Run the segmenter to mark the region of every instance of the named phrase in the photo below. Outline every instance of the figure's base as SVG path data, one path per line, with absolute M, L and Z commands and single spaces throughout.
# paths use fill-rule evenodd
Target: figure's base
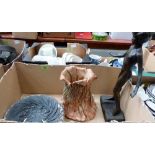
M 114 116 L 113 117 L 113 112 L 115 108 L 116 105 L 115 102 L 112 97 L 108 96 L 101 96 L 100 99 L 102 109 L 104 116 L 106 122 L 111 122 L 109 121 L 115 120 L 119 122 L 124 121 L 125 121 L 125 118 L 123 113 L 121 112 L 118 114 Z

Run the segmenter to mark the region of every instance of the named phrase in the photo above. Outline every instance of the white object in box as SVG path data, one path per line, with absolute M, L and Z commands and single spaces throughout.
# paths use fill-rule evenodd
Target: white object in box
M 70 53 L 64 53 L 62 57 L 62 59 L 66 62 L 82 62 L 82 58 L 81 58 L 78 56 L 74 54 Z
M 39 50 L 38 55 L 43 56 L 48 56 L 57 57 L 57 50 L 53 44 L 46 44 L 42 46 L 41 47 Z

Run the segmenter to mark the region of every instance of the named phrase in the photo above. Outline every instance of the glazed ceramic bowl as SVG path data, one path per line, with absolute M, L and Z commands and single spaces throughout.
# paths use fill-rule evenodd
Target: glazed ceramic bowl
M 50 123 L 63 122 L 64 116 L 64 109 L 63 107 L 54 97 L 45 95 L 37 94 L 39 95 L 31 95 L 23 98 L 19 100 L 9 108 L 4 117 L 7 120 L 15 121 L 20 122 L 48 122 Z

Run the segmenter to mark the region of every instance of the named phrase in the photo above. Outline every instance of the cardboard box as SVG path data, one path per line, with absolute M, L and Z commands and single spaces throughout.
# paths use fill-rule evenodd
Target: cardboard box
M 25 47 L 26 49 L 26 45 L 25 41 L 18 40 L 6 39 L 0 39 L 0 44 L 2 45 L 6 45 L 11 46 L 15 48 L 17 53 L 17 57 L 10 63 L 6 65 L 3 66 L 5 72 L 10 66 L 11 66 L 13 62 L 22 61 L 22 57 L 24 53 Z
M 144 71 L 149 72 L 155 72 L 155 51 L 153 52 L 148 52 L 150 51 L 146 48 L 143 48 L 143 59 L 144 67 Z
M 0 119 L 3 119 L 4 114 L 5 114 L 9 107 L 19 99 L 25 96 L 33 94 L 43 94 L 52 95 L 62 103 L 62 95 L 64 84 L 63 82 L 59 80 L 60 74 L 62 70 L 63 70 L 65 66 L 44 66 L 19 63 L 20 62 L 12 64 L 12 66 L 4 75 L 0 80 L 0 115 Z M 100 103 L 100 95 L 106 94 L 107 95 L 112 95 L 114 85 L 115 85 L 120 69 L 116 68 L 90 65 L 89 66 L 85 65 L 81 65 L 81 67 L 91 68 L 94 71 L 98 78 L 93 83 L 91 88 L 95 101 L 97 105 L 97 112 L 96 117 L 92 120 L 87 122 L 104 122 L 104 119 Z M 124 113 L 127 122 L 152 122 L 154 121 L 151 115 L 146 107 L 141 105 L 139 97 L 137 97 L 130 99 L 129 95 L 132 88 L 128 82 L 124 87 L 121 94 L 121 107 Z M 75 122 L 70 120 L 65 119 L 66 122 Z
M 77 43 L 67 43 L 67 47 L 65 48 L 59 48 L 58 46 L 57 51 L 57 55 L 58 57 L 62 57 L 62 55 L 66 52 L 72 53 L 82 58 L 86 55 L 88 49 L 82 46 L 81 44 Z M 45 44 L 46 43 L 34 43 L 28 50 L 30 57 L 33 58 L 33 56 L 37 55 L 39 50 L 41 46 Z
M 22 39 L 37 39 L 38 35 L 38 33 L 36 32 L 12 32 L 12 34 L 15 38 Z
M 64 84 L 63 82 L 59 80 L 60 74 L 62 70 L 63 70 L 65 66 L 46 66 L 46 67 L 38 65 L 34 65 L 18 63 L 15 63 L 4 75 L 0 81 L 0 91 L 3 93 L 0 93 L 0 118 L 4 118 L 3 117 L 8 108 L 19 99 L 24 96 L 34 94 L 46 94 L 51 95 L 55 97 L 60 101 L 61 101 Z M 97 114 L 94 120 L 90 121 L 91 122 L 104 122 L 104 118 L 102 112 L 99 100 L 100 100 L 100 94 L 104 93 L 105 94 L 111 94 L 112 92 L 113 86 L 115 82 L 116 82 L 115 77 L 119 73 L 119 69 L 109 68 L 94 66 L 89 66 L 90 69 L 91 67 L 98 77 L 98 79 L 93 83 L 92 87 L 92 91 L 95 97 L 95 100 L 97 104 L 98 109 L 97 110 Z M 107 77 L 103 75 L 107 75 L 109 80 L 107 82 Z M 88 66 L 84 66 L 82 67 L 86 67 Z M 69 121 L 71 120 L 67 120 L 65 121 Z
M 43 32 L 43 37 L 48 38 L 67 38 L 74 39 L 75 37 L 75 33 L 73 32 Z
M 155 122 L 155 120 L 153 116 L 146 106 L 141 98 L 137 92 L 137 95 L 133 98 L 130 97 L 130 93 L 132 92 L 133 87 L 131 83 L 129 82 L 127 82 L 122 90 L 121 97 L 121 108 L 124 113 L 125 117 L 127 122 Z

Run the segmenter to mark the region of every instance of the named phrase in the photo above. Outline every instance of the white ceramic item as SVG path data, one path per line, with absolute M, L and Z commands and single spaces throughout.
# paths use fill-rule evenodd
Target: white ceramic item
M 78 56 L 71 53 L 64 53 L 62 57 L 62 59 L 66 62 L 82 62 L 82 58 L 81 58 Z
M 39 50 L 38 55 L 43 56 L 48 56 L 57 57 L 57 50 L 53 44 L 46 44 L 42 46 Z

